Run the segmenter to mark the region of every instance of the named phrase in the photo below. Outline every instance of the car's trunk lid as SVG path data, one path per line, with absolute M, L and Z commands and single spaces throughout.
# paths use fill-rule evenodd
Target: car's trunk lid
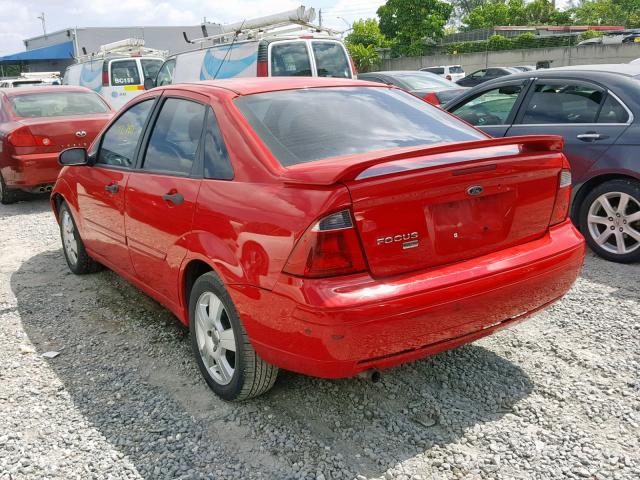
M 41 146 L 37 147 L 37 151 L 41 153 L 50 153 L 59 152 L 65 149 L 75 147 L 88 148 L 93 140 L 111 117 L 111 113 L 95 114 L 79 116 L 67 116 L 40 118 L 23 118 L 19 120 L 19 124 L 26 125 L 34 136 L 38 136 L 47 137 L 53 141 L 52 146 Z
M 546 232 L 554 205 L 563 157 L 558 150 L 562 146 L 561 138 L 547 137 L 496 139 L 427 148 L 389 161 L 369 161 L 369 165 L 359 169 L 347 165 L 342 176 L 336 175 L 349 189 L 352 199 L 354 216 L 371 273 L 375 276 L 388 276 L 468 259 L 541 237 Z

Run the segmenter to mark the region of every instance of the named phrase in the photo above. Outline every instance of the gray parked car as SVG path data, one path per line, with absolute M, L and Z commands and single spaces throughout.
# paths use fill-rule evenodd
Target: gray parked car
M 582 232 L 592 249 L 603 258 L 619 262 L 635 262 L 640 260 L 640 64 L 617 64 L 565 67 L 515 74 L 479 85 L 446 104 L 444 108 L 494 137 L 543 134 L 557 134 L 564 137 L 564 151 L 572 165 L 573 189 L 572 219 Z

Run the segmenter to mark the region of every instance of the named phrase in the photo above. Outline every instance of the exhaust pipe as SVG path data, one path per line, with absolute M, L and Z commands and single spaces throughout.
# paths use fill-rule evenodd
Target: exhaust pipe
M 367 381 L 371 381 L 372 383 L 376 383 L 380 381 L 381 379 L 381 374 L 379 370 L 375 369 L 371 369 L 360 372 L 357 376 Z

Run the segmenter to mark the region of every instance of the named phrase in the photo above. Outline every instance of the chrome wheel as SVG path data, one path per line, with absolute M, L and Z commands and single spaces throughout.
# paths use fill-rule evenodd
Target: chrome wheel
M 225 308 L 219 297 L 212 292 L 206 291 L 200 295 L 197 302 L 195 316 L 196 336 L 199 353 L 205 367 L 212 378 L 221 385 L 226 385 L 231 382 L 236 368 L 236 343 L 234 331 Z
M 78 258 L 78 243 L 76 237 L 74 224 L 69 212 L 66 209 L 61 212 L 61 230 L 63 245 L 67 257 L 72 264 L 77 264 Z
M 593 240 L 604 250 L 610 253 L 619 255 L 631 253 L 640 248 L 640 202 L 632 196 L 626 193 L 613 191 L 602 194 L 594 200 L 589 209 L 587 219 L 589 233 Z

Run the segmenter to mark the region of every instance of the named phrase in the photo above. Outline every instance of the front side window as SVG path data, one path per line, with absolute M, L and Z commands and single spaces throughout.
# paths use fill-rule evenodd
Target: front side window
M 159 71 L 163 64 L 163 61 L 159 59 L 140 59 L 144 78 L 146 79 L 148 78 L 155 79 Z
M 141 134 L 154 101 L 153 99 L 149 99 L 134 105 L 118 118 L 109 128 L 104 135 L 102 141 L 98 154 L 97 163 L 112 166 L 129 168 L 133 166 L 135 151 Z
M 203 127 L 206 108 L 201 104 L 187 100 L 175 98 L 168 98 L 164 103 L 155 123 L 146 152 L 142 169 L 184 175 L 189 175 L 196 157 Z
M 523 88 L 523 85 L 510 85 L 489 90 L 484 92 L 453 110 L 452 113 L 475 126 L 502 125 L 506 124 L 508 117 L 514 106 Z
M 605 92 L 597 87 L 584 84 L 573 84 L 561 82 L 538 82 L 529 100 L 522 120 L 522 124 L 561 124 L 584 123 L 595 123 Z
M 373 87 L 343 87 L 339 88 L 317 88 L 270 92 L 239 97 L 234 102 L 256 132 L 283 166 L 288 166 L 328 158 L 395 148 L 484 139 L 485 135 L 437 108 L 402 90 Z
M 271 45 L 271 76 L 312 76 L 312 71 L 309 56 L 305 42 L 289 42 L 285 43 L 275 43 Z
M 111 62 L 111 85 L 114 86 L 141 85 L 140 77 L 136 60 L 120 60 Z
M 16 115 L 20 117 L 49 117 L 66 116 L 85 115 L 105 113 L 109 111 L 108 107 L 102 99 L 95 93 L 75 92 L 44 92 L 42 93 L 31 93 L 22 95 L 12 96 L 10 100 L 11 105 Z
M 157 76 L 156 86 L 162 86 L 171 84 L 175 68 L 176 60 L 172 59 L 165 62 L 160 69 Z
M 317 71 L 317 76 L 323 77 L 351 78 L 350 65 L 344 49 L 341 44 L 334 42 L 328 42 L 312 41 L 312 47 L 315 58 Z

